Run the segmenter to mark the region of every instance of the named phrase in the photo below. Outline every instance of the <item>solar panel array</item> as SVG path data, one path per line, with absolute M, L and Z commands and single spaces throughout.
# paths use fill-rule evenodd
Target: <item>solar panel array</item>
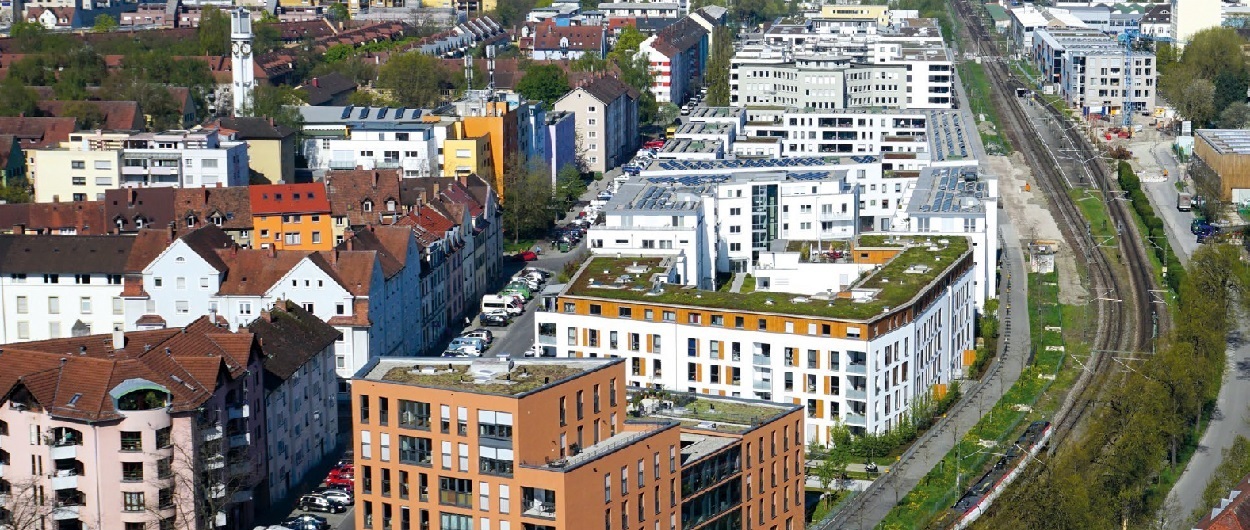
M 692 186 L 721 183 L 727 181 L 731 178 L 726 175 L 705 175 L 703 176 L 663 177 L 656 177 L 648 178 L 647 181 L 654 184 L 679 184 L 685 186 Z
M 969 158 L 969 149 L 963 126 L 963 121 L 957 114 L 946 112 L 934 112 L 929 114 L 930 132 L 930 138 L 934 148 L 934 155 L 937 161 L 941 161 L 956 157 Z
M 817 181 L 830 179 L 836 175 L 831 172 L 817 171 L 812 172 L 800 172 L 790 173 L 786 176 L 791 180 L 804 181 Z
M 1250 131 L 1242 130 L 1209 130 L 1198 133 L 1207 139 L 1219 151 L 1223 153 L 1244 154 L 1250 154 Z
M 949 213 L 974 210 L 982 205 L 981 199 L 985 198 L 986 186 L 983 182 L 966 180 L 964 172 L 960 170 L 943 169 L 935 176 L 934 187 L 927 203 L 920 206 L 920 212 Z M 974 203 L 965 206 L 964 199 L 968 198 L 977 199 Z
M 639 210 L 653 210 L 657 211 L 668 210 L 686 210 L 693 209 L 698 203 L 690 201 L 674 201 L 674 187 L 648 186 L 630 203 L 629 208 Z M 702 196 L 711 192 L 710 186 L 700 186 L 686 191 L 698 196 Z M 698 177 L 681 177 L 685 179 Z
M 659 170 L 674 171 L 733 169 L 753 168 L 764 169 L 782 169 L 794 167 L 805 167 L 835 164 L 839 163 L 840 159 L 836 157 L 798 157 L 794 158 L 770 159 L 747 159 L 707 161 L 691 160 L 664 160 L 658 161 Z M 857 163 L 871 163 L 876 161 L 876 157 L 863 155 L 850 157 L 851 160 Z

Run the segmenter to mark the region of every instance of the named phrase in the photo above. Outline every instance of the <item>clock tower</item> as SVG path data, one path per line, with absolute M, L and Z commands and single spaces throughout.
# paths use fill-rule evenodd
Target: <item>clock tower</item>
M 251 14 L 247 9 L 240 8 L 231 12 L 231 39 L 232 97 L 234 116 L 244 116 L 250 114 L 253 101 L 253 91 L 256 83 L 253 68 L 252 44 L 253 40 Z

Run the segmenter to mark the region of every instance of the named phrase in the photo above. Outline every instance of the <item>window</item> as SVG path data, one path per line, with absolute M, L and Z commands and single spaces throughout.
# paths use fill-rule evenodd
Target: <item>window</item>
M 161 488 L 158 492 L 158 509 L 165 509 L 172 508 L 174 503 L 173 494 L 173 490 L 172 486 L 167 488 Z
M 430 414 L 431 416 L 430 404 L 417 401 L 411 401 L 400 399 L 399 401 L 400 427 L 412 429 L 426 430 L 430 430 Z
M 632 308 L 628 307 L 620 307 L 618 310 L 618 317 L 623 318 L 632 318 Z
M 28 298 L 25 296 L 16 296 L 16 312 L 19 314 L 28 314 Z
M 440 432 L 443 434 L 450 434 L 450 405 L 440 405 Z
M 122 462 L 122 482 L 141 482 L 143 479 L 143 466 L 142 462 Z
M 439 476 L 439 483 L 440 490 L 439 500 L 440 504 L 471 508 L 472 506 L 473 482 L 469 479 L 465 479 Z
M 167 427 L 156 430 L 156 448 L 163 449 L 171 447 L 171 427 Z
M 582 420 L 584 416 L 583 412 L 584 406 L 584 391 L 580 390 L 576 392 L 576 411 L 578 420 Z
M 671 311 L 663 311 L 662 318 L 664 322 L 675 322 L 675 312 Z
M 589 304 L 589 315 L 602 315 L 602 309 L 601 305 L 597 304 Z
M 569 346 L 577 346 L 577 328 L 571 326 L 568 330 L 568 338 L 567 338 Z
M 51 314 L 60 314 L 59 297 L 52 296 L 48 298 L 48 312 Z
M 86 177 L 78 176 L 74 176 L 76 177 L 72 177 L 72 185 L 77 186 L 86 186 Z
M 445 513 L 440 512 L 440 528 L 443 530 L 474 530 L 473 521 L 473 517 L 464 515 Z
M 403 435 L 399 435 L 400 455 L 400 462 L 406 464 L 424 465 L 428 466 L 432 465 L 432 441 L 428 438 L 412 437 Z
M 609 381 L 609 398 L 610 406 L 614 407 L 617 405 L 616 388 L 616 379 L 614 378 Z
M 161 479 L 166 479 L 172 477 L 172 456 L 157 460 L 157 477 Z
M 124 511 L 129 512 L 143 512 L 146 508 L 143 492 L 124 492 Z
M 129 452 L 138 451 L 142 451 L 142 433 L 135 431 L 124 431 L 120 433 L 121 443 L 121 450 Z
M 73 160 L 71 163 L 71 169 L 85 169 L 86 165 L 85 166 L 85 161 L 81 160 Z
M 567 425 L 566 417 L 567 405 L 566 403 L 567 399 L 564 395 L 559 398 L 559 423 L 561 427 Z

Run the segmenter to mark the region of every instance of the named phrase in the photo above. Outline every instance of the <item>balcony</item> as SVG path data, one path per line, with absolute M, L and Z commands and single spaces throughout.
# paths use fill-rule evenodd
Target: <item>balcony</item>
M 228 472 L 231 476 L 240 477 L 246 476 L 252 474 L 252 466 L 247 462 L 241 462 L 237 463 L 234 463 L 229 466 Z
M 250 409 L 249 405 L 238 405 L 228 408 L 228 420 L 234 420 L 248 418 L 250 417 Z
M 204 462 L 204 468 L 208 470 L 214 470 L 221 469 L 225 467 L 225 460 L 224 456 L 220 455 L 215 455 L 207 458 Z
M 353 160 L 331 160 L 329 163 L 329 168 L 333 170 L 353 170 L 357 168 L 357 163 Z
M 53 460 L 70 459 L 76 459 L 79 445 L 71 444 L 65 445 L 57 445 L 51 448 L 50 452 L 50 456 Z
M 396 169 L 400 168 L 400 161 L 396 159 L 384 159 L 375 162 L 375 169 Z
M 52 518 L 59 521 L 64 520 L 70 520 L 79 518 L 81 506 L 79 505 L 63 505 L 59 503 L 52 512 Z
M 866 427 L 866 420 L 865 416 L 861 415 L 853 414 L 846 414 L 843 418 L 848 426 Z
M 853 362 L 848 364 L 846 368 L 846 372 L 850 374 L 866 375 L 866 364 L 862 362 L 857 363 Z
M 201 429 L 201 433 L 202 441 L 207 442 L 213 441 L 223 438 L 223 429 L 221 425 L 214 425 Z
M 753 387 L 755 390 L 766 391 L 771 391 L 772 387 L 772 383 L 771 380 L 755 380 L 753 383 Z
M 79 476 L 76 474 L 58 474 L 51 477 L 51 482 L 53 490 L 73 489 L 77 489 Z
M 553 519 L 556 517 L 555 491 L 538 488 L 523 487 L 522 492 L 523 506 L 522 515 L 526 516 Z
M 253 492 L 250 490 L 242 490 L 234 493 L 231 497 L 231 503 L 240 503 L 251 502 L 253 499 Z
M 226 491 L 226 486 L 223 484 L 216 484 L 211 487 L 209 492 L 211 497 L 214 499 L 220 499 L 225 497 Z
M 771 360 L 770 356 L 756 354 L 752 356 L 753 365 L 758 366 L 771 366 Z
M 847 399 L 851 399 L 861 401 L 866 401 L 866 391 L 862 389 L 850 389 L 846 391 L 845 396 Z
M 232 448 L 244 447 L 250 444 L 250 433 L 241 434 L 235 435 L 229 437 L 229 447 Z

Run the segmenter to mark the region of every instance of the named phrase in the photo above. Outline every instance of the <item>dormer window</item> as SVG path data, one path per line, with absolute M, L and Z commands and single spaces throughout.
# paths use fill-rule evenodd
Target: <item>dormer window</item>
M 215 215 L 211 217 L 211 221 L 215 226 L 220 227 L 221 227 L 224 221 L 224 219 L 219 215 Z
M 141 229 L 146 225 L 146 219 L 145 219 L 141 216 L 137 216 L 135 219 L 135 224 L 136 228 Z
M 362 203 L 362 210 L 365 212 L 372 212 L 373 210 L 373 203 L 371 200 L 367 200 Z
M 396 207 L 396 201 L 393 199 L 388 199 L 386 202 L 386 209 L 391 212 L 395 211 Z
M 194 216 L 188 216 L 186 219 L 186 226 L 189 228 L 193 228 L 196 224 L 196 220 Z

